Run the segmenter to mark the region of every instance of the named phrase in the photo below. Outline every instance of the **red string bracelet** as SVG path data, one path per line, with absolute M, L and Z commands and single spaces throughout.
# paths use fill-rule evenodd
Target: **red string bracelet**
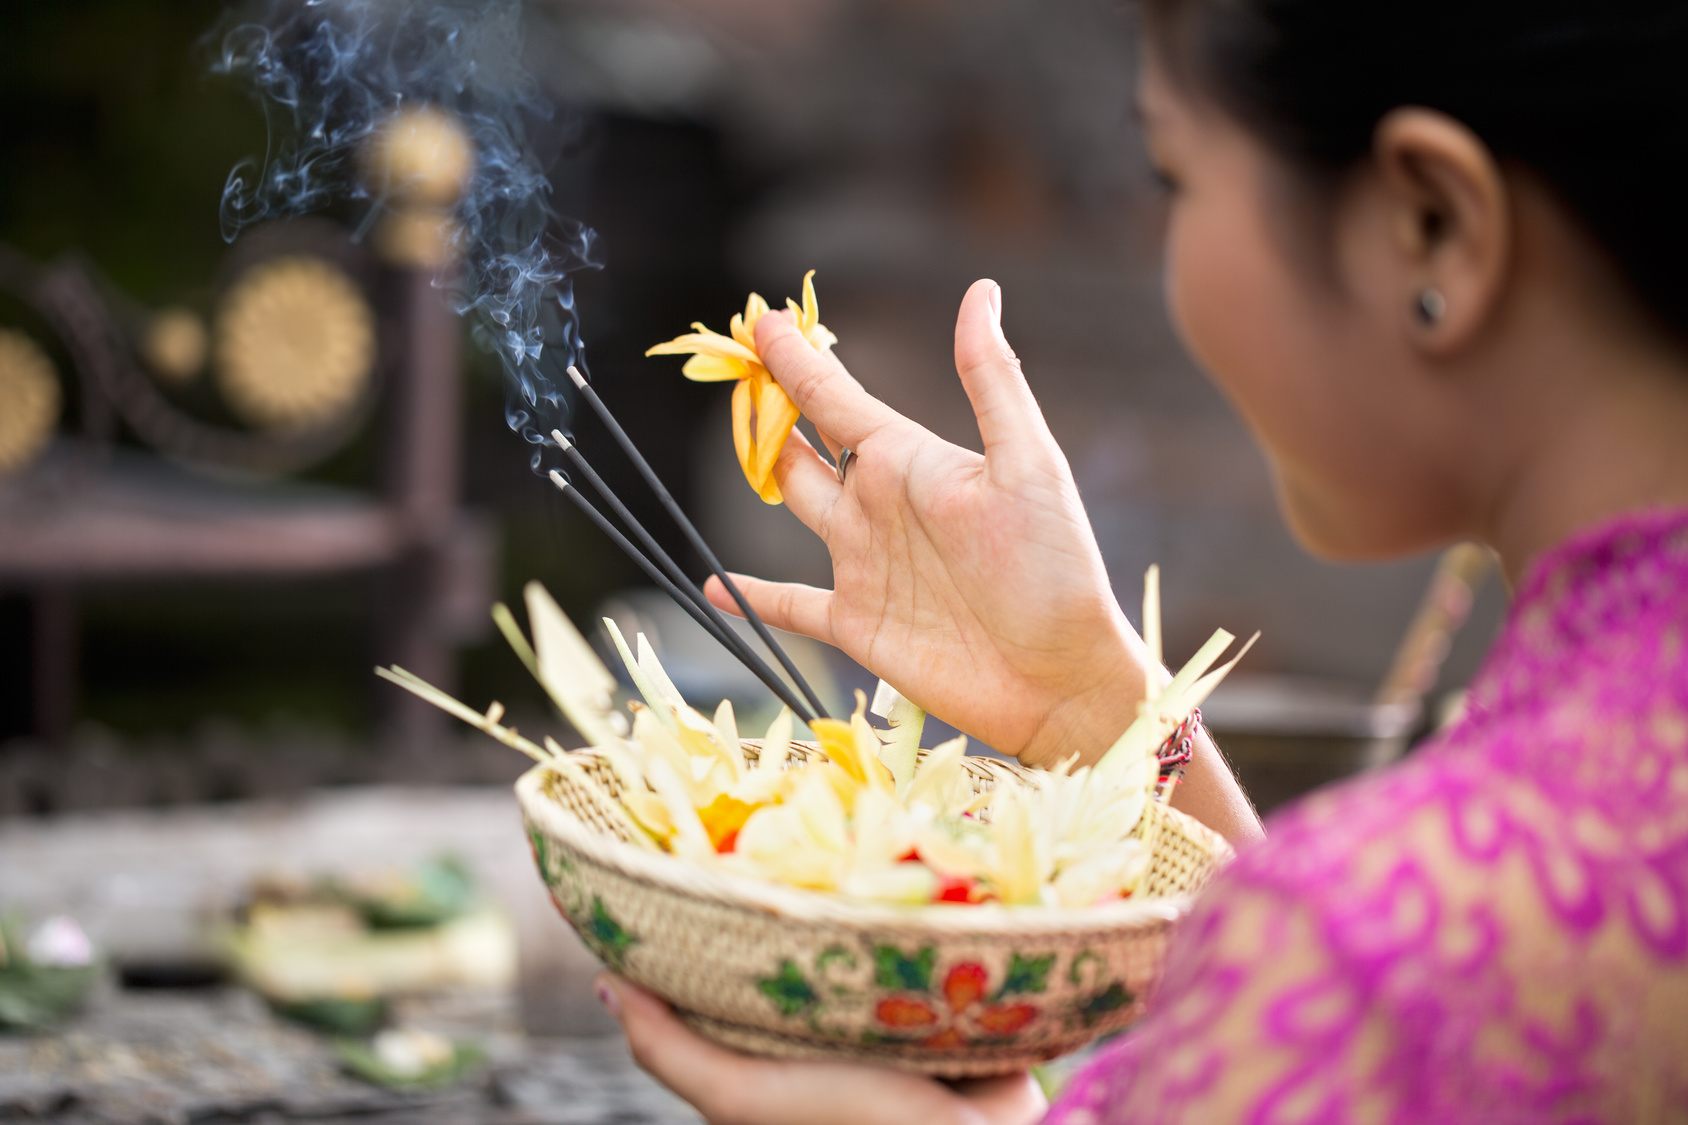
M 1202 719 L 1201 710 L 1197 708 L 1182 722 L 1162 744 L 1156 753 L 1160 775 L 1166 777 L 1176 772 L 1181 772 L 1181 767 L 1193 760 L 1194 738 L 1201 725 Z

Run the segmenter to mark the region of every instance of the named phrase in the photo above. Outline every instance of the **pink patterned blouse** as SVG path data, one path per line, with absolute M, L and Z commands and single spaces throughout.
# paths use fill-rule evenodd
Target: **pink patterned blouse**
M 1627 517 L 1571 540 L 1537 562 L 1519 591 L 1506 628 L 1473 687 L 1467 718 L 1399 766 L 1319 793 L 1272 818 L 1269 841 L 1247 852 L 1210 888 L 1180 934 L 1147 1019 L 1078 1074 L 1047 1119 L 1055 1125 L 1130 1123 L 1557 1123 L 1688 1122 L 1688 510 Z

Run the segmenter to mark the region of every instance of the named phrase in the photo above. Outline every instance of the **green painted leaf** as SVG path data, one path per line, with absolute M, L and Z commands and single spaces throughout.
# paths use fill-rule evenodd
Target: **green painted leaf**
M 832 945 L 822 952 L 817 958 L 815 964 L 817 972 L 825 972 L 834 964 L 841 964 L 847 969 L 854 969 L 857 963 L 855 955 L 842 945 Z
M 1025 957 L 1016 950 L 1011 955 L 1004 982 L 998 992 L 997 997 L 1019 994 L 1040 994 L 1046 992 L 1048 976 L 1057 958 L 1056 954 L 1052 953 L 1037 957 Z
M 548 860 L 548 844 L 544 837 L 536 830 L 529 829 L 529 837 L 536 864 L 543 880 L 549 883 L 552 877 Z
M 935 946 L 926 946 L 910 957 L 892 946 L 878 946 L 874 948 L 875 980 L 878 987 L 906 991 L 929 992 L 936 956 Z
M 1132 994 L 1116 981 L 1103 990 L 1080 1001 L 1076 1006 L 1076 1010 L 1081 1020 L 1087 1028 L 1105 1016 L 1131 1004 L 1134 998 Z
M 1082 951 L 1074 957 L 1069 968 L 1068 979 L 1072 984 L 1081 986 L 1098 983 L 1098 979 L 1106 970 L 1106 960 L 1092 950 L 1087 949 Z M 1087 975 L 1086 968 L 1090 970 Z
M 614 966 L 619 966 L 625 959 L 627 951 L 639 941 L 609 914 L 601 898 L 594 895 L 592 905 L 592 915 L 586 927 L 585 936 L 604 960 Z
M 847 997 L 853 990 L 849 981 L 851 971 L 855 969 L 858 963 L 856 955 L 848 949 L 840 945 L 832 945 L 817 956 L 814 966 L 818 985 L 835 997 Z
M 783 960 L 776 976 L 757 980 L 757 988 L 786 1016 L 796 1016 L 819 1001 L 818 995 L 792 960 Z

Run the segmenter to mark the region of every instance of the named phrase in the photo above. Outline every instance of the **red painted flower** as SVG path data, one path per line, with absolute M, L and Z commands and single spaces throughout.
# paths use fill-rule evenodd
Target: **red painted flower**
M 943 983 L 943 992 L 952 1012 L 958 1014 L 978 1001 L 985 995 L 988 981 L 987 969 L 976 963 L 962 963 L 951 969 Z
M 965 1047 L 967 1043 L 966 1037 L 954 1027 L 950 1027 L 922 1041 L 921 1045 L 928 1048 L 937 1049 L 957 1049 Z
M 991 1037 L 1007 1037 L 1016 1034 L 1036 1018 L 1039 1013 L 1034 1005 L 1027 1003 L 988 1005 L 977 1014 L 976 1021 Z
M 896 1029 L 920 1028 L 932 1026 L 940 1020 L 938 1015 L 925 1001 L 900 997 L 892 997 L 880 1001 L 876 1008 L 876 1017 L 881 1024 Z
M 951 968 L 943 979 L 941 990 L 948 1013 L 919 997 L 895 996 L 881 1000 L 876 1008 L 876 1018 L 882 1026 L 897 1031 L 936 1029 L 920 1043 L 928 1048 L 953 1049 L 965 1046 L 971 1037 L 1008 1038 L 1017 1034 L 1039 1016 L 1039 1009 L 1031 1003 L 987 1003 L 989 976 L 987 969 L 978 963 L 964 962 Z

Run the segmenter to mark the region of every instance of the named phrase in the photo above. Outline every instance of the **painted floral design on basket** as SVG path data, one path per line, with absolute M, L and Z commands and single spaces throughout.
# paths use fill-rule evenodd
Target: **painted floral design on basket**
M 989 971 L 979 962 L 963 961 L 948 968 L 934 991 L 935 947 L 927 946 L 911 957 L 888 945 L 875 948 L 875 983 L 881 988 L 898 990 L 875 1003 L 874 1016 L 878 1029 L 869 1035 L 878 1038 L 914 1038 L 921 1046 L 935 1049 L 958 1048 L 983 1041 L 1011 1040 L 1041 1015 L 1038 1005 L 1011 997 L 1044 993 L 1055 954 L 1029 958 L 1017 952 L 1013 953 L 1003 981 L 993 994 L 990 989 Z
M 1015 951 L 994 992 L 988 967 L 976 961 L 961 961 L 938 973 L 936 946 L 924 946 L 911 953 L 889 945 L 872 948 L 874 995 L 868 998 L 872 1005 L 872 1027 L 862 1035 L 866 1042 L 905 1042 L 937 1050 L 1011 1041 L 1043 1015 L 1043 1008 L 1022 997 L 1044 994 L 1057 956 L 1053 953 L 1029 956 Z M 828 990 L 788 958 L 773 975 L 756 981 L 759 990 L 785 1017 L 815 1017 L 826 1004 Z M 824 977 L 827 965 L 820 963 L 844 955 L 837 948 L 828 950 L 816 964 L 817 973 Z
M 1067 974 L 1070 983 L 1085 989 L 1071 1005 L 1066 1018 L 1067 1026 L 1081 1025 L 1090 1028 L 1132 1004 L 1137 997 L 1120 980 L 1105 980 L 1106 960 L 1093 950 L 1085 949 L 1074 957 Z
M 793 961 L 786 959 L 781 962 L 779 972 L 774 976 L 757 981 L 758 990 L 784 1015 L 790 1017 L 801 1015 L 820 1002 L 820 995 Z
M 592 894 L 589 905 L 575 865 L 569 858 L 548 845 L 546 838 L 538 831 L 530 827 L 528 833 L 534 859 L 559 911 L 593 952 L 611 968 L 623 968 L 628 951 L 640 940 L 629 931 L 611 914 L 600 896 Z
M 580 921 L 570 920 L 586 945 L 612 968 L 621 968 L 630 949 L 638 943 L 639 939 L 622 926 L 608 911 L 601 897 L 593 895 L 590 916 Z

